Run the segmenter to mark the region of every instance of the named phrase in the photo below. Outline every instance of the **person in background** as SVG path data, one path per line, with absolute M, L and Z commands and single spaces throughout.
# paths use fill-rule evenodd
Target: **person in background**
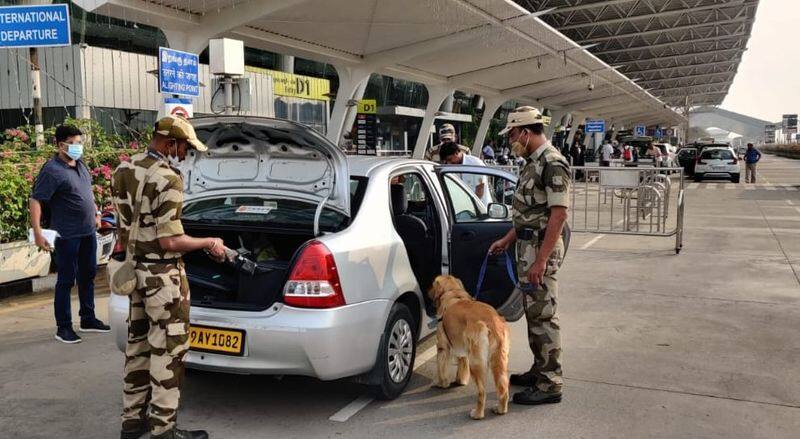
M 653 161 L 653 165 L 656 167 L 660 167 L 662 160 L 661 161 L 662 153 L 660 149 L 657 145 L 653 144 L 650 147 L 650 148 L 649 152 L 652 157 Z
M 30 199 L 30 215 L 35 243 L 41 249 L 48 251 L 54 250 L 54 259 L 57 271 L 57 279 L 55 287 L 54 309 L 57 328 L 55 338 L 64 343 L 72 344 L 81 342 L 81 338 L 73 330 L 71 314 L 71 291 L 77 280 L 81 319 L 79 328 L 80 332 L 110 332 L 110 327 L 96 318 L 94 306 L 94 282 L 97 265 L 96 257 L 97 247 L 96 229 L 99 222 L 99 216 L 92 189 L 92 178 L 87 167 L 81 159 L 83 154 L 82 132 L 75 126 L 61 125 L 56 128 L 57 154 L 44 165 L 36 179 Z M 43 203 L 50 208 L 50 228 L 58 233 L 53 249 L 43 235 L 41 224 Z
M 439 154 L 443 164 L 463 165 L 474 166 L 486 166 L 484 162 L 480 159 L 466 154 L 458 148 L 458 145 L 453 142 L 447 142 L 442 145 Z M 486 175 L 472 174 L 461 174 L 459 178 L 481 199 L 486 207 L 492 202 L 492 199 L 488 185 L 488 179 Z
M 456 143 L 461 151 L 468 155 L 470 154 L 470 150 L 465 146 L 457 143 L 455 128 L 452 124 L 446 123 L 441 126 L 439 130 L 439 137 L 440 143 L 427 151 L 424 157 L 427 160 L 437 162 L 441 162 L 439 151 L 443 144 L 447 142 L 452 142 Z
M 606 141 L 601 148 L 600 166 L 609 167 L 614 153 L 614 149 L 610 142 Z
M 495 160 L 494 142 L 493 140 L 489 140 L 483 148 L 482 150 L 483 160 Z
M 759 150 L 756 149 L 752 143 L 747 143 L 747 149 L 745 153 L 745 159 L 746 171 L 745 182 L 754 184 L 756 181 L 757 168 L 757 164 L 760 160 L 762 156 Z

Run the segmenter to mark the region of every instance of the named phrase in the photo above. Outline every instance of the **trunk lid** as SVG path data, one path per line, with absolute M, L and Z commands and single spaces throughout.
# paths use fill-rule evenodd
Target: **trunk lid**
M 290 121 L 256 117 L 218 116 L 191 119 L 199 139 L 209 148 L 207 152 L 190 151 L 180 169 L 183 175 L 186 200 L 234 190 L 250 191 L 257 190 L 280 197 L 306 201 L 318 204 L 325 202 L 325 206 L 350 216 L 349 173 L 346 158 L 339 148 L 312 129 Z

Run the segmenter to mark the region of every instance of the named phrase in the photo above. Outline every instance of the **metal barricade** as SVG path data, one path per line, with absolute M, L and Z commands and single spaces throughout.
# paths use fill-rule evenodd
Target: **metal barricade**
M 571 170 L 571 190 L 570 225 L 573 231 L 608 234 L 668 237 L 675 236 L 675 252 L 680 253 L 683 243 L 684 200 L 685 192 L 682 168 L 573 166 Z

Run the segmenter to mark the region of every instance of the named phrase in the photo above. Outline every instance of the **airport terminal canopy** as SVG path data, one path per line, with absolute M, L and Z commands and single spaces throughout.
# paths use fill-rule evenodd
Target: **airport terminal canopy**
M 752 29 L 759 0 L 514 0 L 528 10 L 541 12 L 543 20 L 580 44 L 591 45 L 590 51 L 672 106 L 684 106 L 688 100 L 690 106 L 721 105 L 735 76 Z
M 340 86 L 328 136 L 340 136 L 345 103 L 373 72 L 424 83 L 434 104 L 429 103 L 426 118 L 432 122 L 439 102 L 454 89 L 485 96 L 488 110 L 495 111 L 503 102 L 513 99 L 540 107 L 581 113 L 586 116 L 605 118 L 620 123 L 647 123 L 668 126 L 681 124 L 686 120 L 640 86 L 541 20 L 538 15 L 509 0 L 158 0 L 75 0 L 76 4 L 88 10 L 161 28 L 174 48 L 197 52 L 206 47 L 208 38 L 223 36 L 241 39 L 249 46 L 333 64 L 339 74 Z

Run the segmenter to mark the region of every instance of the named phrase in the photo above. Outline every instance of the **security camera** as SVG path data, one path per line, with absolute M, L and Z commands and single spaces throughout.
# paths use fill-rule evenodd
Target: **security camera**
M 594 90 L 595 86 L 593 82 L 590 82 L 588 85 L 588 90 L 590 91 Z

